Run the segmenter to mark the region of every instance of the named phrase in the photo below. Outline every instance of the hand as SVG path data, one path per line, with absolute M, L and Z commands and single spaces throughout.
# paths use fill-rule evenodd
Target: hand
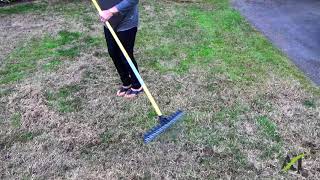
M 106 22 L 107 21 L 115 14 L 119 12 L 117 8 L 115 7 L 113 7 L 107 10 L 102 11 L 99 13 L 100 17 L 100 19 L 102 22 Z
M 103 10 L 105 11 L 101 11 L 99 14 L 100 16 L 100 20 L 103 22 L 105 22 L 109 20 L 113 15 L 113 13 L 109 10 Z

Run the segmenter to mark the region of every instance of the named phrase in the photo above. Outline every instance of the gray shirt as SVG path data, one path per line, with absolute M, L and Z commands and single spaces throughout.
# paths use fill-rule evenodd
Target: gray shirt
M 116 31 L 125 31 L 135 27 L 138 27 L 139 19 L 139 13 L 138 6 L 139 0 L 122 0 L 121 2 L 116 5 L 116 7 L 119 11 L 123 18 L 119 24 Z

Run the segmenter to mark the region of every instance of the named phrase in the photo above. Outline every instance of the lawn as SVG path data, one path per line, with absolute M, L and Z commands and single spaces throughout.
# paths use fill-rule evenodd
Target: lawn
M 140 0 L 141 19 L 135 49 L 135 54 L 143 77 L 162 109 L 167 114 L 181 108 L 186 112 L 185 119 L 150 144 L 144 144 L 142 138 L 144 132 L 156 124 L 155 114 L 147 98 L 143 95 L 131 102 L 114 96 L 119 84 L 119 79 L 111 60 L 108 56 L 102 29 L 96 11 L 89 1 L 37 1 L 0 8 L 0 160 L 0 179 L 185 179 L 206 179 L 229 178 L 245 179 L 258 178 L 304 178 L 293 171 L 281 172 L 283 162 L 287 154 L 307 154 L 303 160 L 304 176 L 314 180 L 320 178 L 320 118 L 320 89 L 314 85 L 291 63 L 289 59 L 271 44 L 263 35 L 258 32 L 230 5 L 228 0 L 209 0 L 188 2 Z

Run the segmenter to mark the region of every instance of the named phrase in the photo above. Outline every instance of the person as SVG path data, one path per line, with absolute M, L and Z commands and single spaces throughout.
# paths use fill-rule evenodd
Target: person
M 133 54 L 134 54 L 134 47 L 138 24 L 139 18 L 139 13 L 138 6 L 139 0 L 101 0 L 99 4 L 105 4 L 106 9 L 103 10 L 99 13 L 101 21 L 104 22 L 108 21 L 114 29 L 117 35 L 130 57 L 134 65 L 138 70 L 138 66 Z M 122 82 L 122 84 L 118 90 L 116 95 L 120 97 L 131 98 L 135 97 L 143 91 L 142 87 L 134 73 L 130 67 L 127 61 L 113 37 L 109 29 L 104 26 L 104 32 L 109 54 L 116 68 Z M 112 7 L 109 6 L 111 2 Z

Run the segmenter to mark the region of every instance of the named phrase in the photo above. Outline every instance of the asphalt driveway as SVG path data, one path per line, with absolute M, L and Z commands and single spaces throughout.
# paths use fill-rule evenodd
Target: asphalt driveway
M 281 49 L 306 75 L 318 85 L 320 85 L 320 0 L 233 0 L 234 5 L 254 26 L 268 37 L 272 41 L 274 45 Z

